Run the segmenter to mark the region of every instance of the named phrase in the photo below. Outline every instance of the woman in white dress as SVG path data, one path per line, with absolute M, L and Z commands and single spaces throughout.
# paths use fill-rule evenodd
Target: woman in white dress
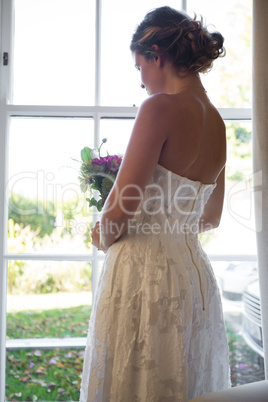
M 149 12 L 133 34 L 131 49 L 135 57 L 136 68 L 140 71 L 142 84 L 149 96 L 139 109 L 128 146 L 115 183 L 104 206 L 101 219 L 92 230 L 92 243 L 106 254 L 91 316 L 83 369 L 80 401 L 111 402 L 182 402 L 211 391 L 221 390 L 230 386 L 228 345 L 226 337 L 219 291 L 211 265 L 198 240 L 198 233 L 217 227 L 221 217 L 224 193 L 224 168 L 226 160 L 226 142 L 225 127 L 221 117 L 210 101 L 201 83 L 199 73 L 208 71 L 215 59 L 224 54 L 223 38 L 219 32 L 209 33 L 203 23 L 168 7 L 161 7 Z

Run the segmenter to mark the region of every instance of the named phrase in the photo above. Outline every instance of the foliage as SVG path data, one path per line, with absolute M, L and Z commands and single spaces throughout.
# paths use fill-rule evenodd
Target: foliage
M 9 250 L 12 254 L 12 252 L 25 252 L 25 243 L 28 237 L 28 228 L 23 230 L 19 225 L 14 225 L 14 222 L 11 218 L 8 223 L 8 238 Z M 20 261 L 10 260 L 8 268 L 8 292 L 11 293 L 15 287 L 19 286 L 19 278 L 23 275 L 24 269 L 24 265 L 25 265 L 24 261 Z M 20 231 L 21 236 L 17 236 L 17 231 Z
M 80 197 L 80 198 L 54 202 L 50 199 L 45 206 L 40 200 L 34 200 L 13 192 L 9 199 L 9 219 L 12 219 L 15 224 L 17 224 L 23 228 L 29 227 L 33 231 L 41 238 L 52 233 L 57 226 L 62 226 L 62 236 L 67 232 L 71 234 L 72 228 L 71 222 L 75 221 L 77 215 L 89 218 L 90 214 L 84 201 L 84 197 Z
M 251 147 L 251 131 L 249 131 L 247 125 L 233 123 L 229 123 L 227 126 L 227 164 L 226 173 L 227 179 L 232 180 L 240 181 L 246 179 L 252 172 Z
M 53 222 L 53 227 L 44 223 L 41 216 L 30 216 L 31 209 L 34 205 L 32 200 L 14 193 L 9 207 L 11 216 L 15 219 L 10 218 L 8 226 L 8 249 L 10 253 L 28 253 L 41 252 L 69 254 L 71 252 L 83 253 L 87 254 L 91 247 L 90 243 L 90 230 L 92 218 L 87 215 L 84 201 L 81 211 L 82 215 L 76 215 L 77 202 L 69 201 L 61 205 L 63 219 L 56 228 Z M 63 291 L 73 291 L 90 290 L 91 265 L 87 262 L 67 262 L 65 261 L 56 263 L 49 261 L 30 261 L 10 260 L 8 264 L 8 290 L 9 294 L 28 293 L 49 293 Z M 21 213 L 14 214 L 14 204 L 12 208 L 13 199 L 15 199 L 26 208 L 28 215 Z M 50 208 L 56 211 L 56 208 Z M 28 216 L 29 220 L 24 218 Z
M 249 143 L 251 140 L 251 132 L 250 132 L 244 127 L 239 126 L 235 128 L 235 136 L 236 140 L 238 140 L 243 143 Z
M 32 231 L 38 231 L 39 237 L 43 237 L 46 234 L 51 234 L 55 227 L 56 215 L 54 202 L 50 201 L 44 202 L 39 199 L 31 199 L 24 196 L 20 194 L 12 193 L 9 199 L 9 218 L 15 222 L 19 224 L 24 228 L 30 226 Z
M 58 202 L 57 206 L 58 214 L 57 212 L 58 218 L 61 216 L 62 222 L 56 221 L 58 227 L 61 222 L 62 231 L 62 236 L 67 233 L 74 234 L 74 229 L 76 224 L 86 218 L 87 221 L 92 220 L 92 211 L 89 210 L 87 205 L 85 202 L 85 196 L 75 199 L 77 200 L 70 199 L 63 202 Z
M 90 290 L 91 282 L 91 265 L 89 262 L 63 261 L 56 262 L 52 261 L 30 261 L 10 260 L 8 266 L 8 290 L 9 294 L 52 293 L 63 291 L 68 292 L 74 292 L 84 290 Z M 9 252 L 21 253 L 44 252 L 67 253 L 74 252 L 88 253 L 90 248 L 84 241 L 84 236 L 73 235 L 68 233 L 62 234 L 62 228 L 55 228 L 51 235 L 46 234 L 43 238 L 37 237 L 38 231 L 33 232 L 29 226 L 23 228 L 19 225 L 14 223 L 10 218 L 9 225 L 8 240 Z
M 218 70 L 218 80 L 220 87 L 220 91 L 221 95 L 217 103 L 217 107 L 240 108 L 247 108 L 252 104 L 251 93 L 251 82 L 252 50 L 251 52 L 252 38 L 251 32 L 252 24 L 252 18 L 251 14 L 252 4 L 243 0 L 237 0 L 233 2 L 228 15 L 228 23 L 234 30 L 234 41 L 226 42 L 227 52 L 225 57 L 222 63 L 217 63 L 214 68 Z
M 91 265 L 89 262 L 63 261 L 56 262 L 52 261 L 25 261 L 23 268 L 23 273 L 17 278 L 12 287 L 10 285 L 10 294 L 41 294 L 63 292 L 72 292 L 87 291 L 91 290 Z

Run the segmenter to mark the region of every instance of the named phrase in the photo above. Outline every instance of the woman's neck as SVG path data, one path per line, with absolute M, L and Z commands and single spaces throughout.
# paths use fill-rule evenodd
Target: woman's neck
M 179 75 L 171 76 L 167 77 L 166 83 L 165 87 L 166 93 L 173 94 L 175 94 L 187 89 L 200 89 L 204 90 L 201 80 L 199 76 L 199 75 L 192 73 L 188 73 L 187 75 L 181 76 L 183 75 L 177 76 Z

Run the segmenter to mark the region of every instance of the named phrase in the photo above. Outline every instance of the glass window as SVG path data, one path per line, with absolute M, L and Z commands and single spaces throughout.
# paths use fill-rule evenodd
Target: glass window
M 140 75 L 134 67 L 134 60 L 129 48 L 132 36 L 136 27 L 142 20 L 147 12 L 154 8 L 165 5 L 162 0 L 132 1 L 116 0 L 111 2 L 110 0 L 102 0 L 102 18 L 101 23 L 102 27 L 101 44 L 101 105 L 108 105 L 131 106 L 135 104 L 137 107 L 147 96 L 146 91 L 141 89 Z M 168 5 L 178 9 L 181 3 L 177 0 L 171 0 Z
M 195 12 L 198 17 L 202 15 L 209 26 L 209 30 L 219 30 L 225 39 L 224 45 L 226 49 L 226 57 L 216 60 L 213 69 L 206 75 L 201 74 L 204 85 L 207 90 L 212 102 L 218 107 L 247 108 L 251 107 L 251 92 L 252 54 L 251 49 L 252 15 L 252 0 L 220 0 L 216 1 L 212 0 L 187 0 L 187 11 L 191 16 Z
M 42 105 L 92 105 L 94 100 L 94 57 L 95 13 L 93 1 L 83 0 L 15 0 L 15 7 L 14 67 L 14 96 L 13 103 L 17 104 Z
M 28 260 L 10 260 L 8 264 L 8 285 L 7 308 L 8 313 L 16 313 L 19 311 L 35 311 L 55 309 L 73 308 L 81 305 L 92 306 L 91 269 L 91 263 L 84 261 L 58 261 L 42 260 L 38 261 Z M 20 328 L 16 329 L 8 325 L 8 339 L 42 338 L 41 334 L 29 323 L 22 333 Z M 57 329 L 48 327 L 44 329 L 45 337 L 61 337 L 59 332 L 57 335 Z M 72 336 L 71 328 L 68 336 Z M 75 333 L 79 333 L 79 328 Z M 58 331 L 62 330 L 58 327 Z M 49 334 L 50 330 L 53 334 Z
M 261 222 L 255 221 L 253 193 L 258 196 L 253 186 L 252 157 L 251 153 L 252 147 L 252 127 L 250 121 L 226 121 L 227 135 L 226 187 L 223 214 L 219 228 L 200 235 L 200 239 L 206 252 L 211 255 L 217 257 L 215 262 L 212 257 L 212 264 L 222 295 L 222 304 L 230 352 L 230 361 L 232 386 L 263 380 L 264 376 L 263 347 L 258 276 L 257 254 L 256 239 L 256 232 L 261 231 Z M 233 261 L 225 260 L 224 256 L 228 257 L 228 254 L 238 256 Z M 261 185 L 261 175 L 257 172 L 254 178 Z M 221 261 L 216 260 L 219 255 L 223 256 Z M 253 257 L 248 260 L 247 255 Z M 261 198 L 261 189 L 258 194 Z
M 9 157 L 9 227 L 8 248 L 10 252 L 17 253 L 45 252 L 52 253 L 73 253 L 87 254 L 91 249 L 88 232 L 92 221 L 91 214 L 85 200 L 85 195 L 81 192 L 78 179 L 81 158 L 80 151 L 85 146 L 93 146 L 93 123 L 92 119 L 61 118 L 12 118 L 10 128 Z
M 65 341 L 71 338 L 86 338 L 93 293 L 96 288 L 104 256 L 90 245 L 89 230 L 94 217 L 79 186 L 80 151 L 84 146 L 95 147 L 105 137 L 109 141 L 102 146 L 102 154 L 124 154 L 134 122 L 124 107 L 139 106 L 147 96 L 146 91 L 140 88 L 140 75 L 134 67 L 134 60 L 129 48 L 131 38 L 136 26 L 150 9 L 165 5 L 162 0 L 134 1 L 113 0 L 14 0 L 15 17 L 14 26 L 13 97 L 11 103 L 25 106 L 16 110 L 16 117 L 10 118 L 8 161 L 8 185 L 5 189 L 8 208 L 8 254 L 2 261 L 8 261 L 7 341 L 34 339 L 60 339 L 59 349 L 47 351 L 36 348 L 29 350 L 8 348 L 6 379 L 8 400 L 17 397 L 24 400 L 31 398 L 43 400 L 78 399 L 84 346 L 64 350 Z M 212 256 L 212 265 L 222 293 L 223 307 L 230 349 L 232 386 L 264 379 L 263 360 L 261 356 L 262 332 L 260 325 L 242 312 L 250 309 L 248 302 L 254 296 L 259 303 L 259 295 L 251 283 L 258 282 L 256 260 L 241 257 L 246 254 L 257 256 L 255 234 L 262 226 L 254 219 L 251 155 L 251 122 L 227 120 L 228 156 L 226 170 L 227 181 L 223 215 L 220 227 L 199 237 L 206 252 Z M 201 77 L 211 100 L 219 108 L 232 108 L 232 120 L 236 108 L 251 108 L 251 38 L 252 0 L 188 0 L 184 2 L 173 0 L 168 4 L 178 10 L 183 2 L 189 14 L 203 15 L 211 30 L 219 30 L 225 38 L 226 56 L 216 61 L 212 71 Z M 66 105 L 81 106 L 93 106 L 92 118 L 76 118 Z M 68 117 L 49 117 L 48 105 L 62 110 L 69 113 Z M 100 5 L 100 42 L 96 34 L 95 3 Z M 27 117 L 22 115 L 32 116 L 33 105 L 40 105 L 40 117 Z M 100 106 L 95 104 L 96 85 L 100 86 Z M 73 254 L 85 255 L 85 261 L 70 261 Z M 69 365 L 76 369 L 77 377 L 68 378 Z M 96 66 L 95 49 L 100 49 L 100 64 Z M 239 254 L 235 261 L 230 261 L 230 254 Z M 8 33 L 2 32 L 3 41 L 7 42 Z M 248 347 L 241 333 L 247 334 Z M 113 105 L 118 107 L 113 118 Z M 5 356 L 1 347 L 0 358 Z M 217 261 L 219 254 L 224 261 Z
M 255 225 L 254 206 L 253 196 L 254 192 L 252 181 L 252 157 L 251 153 L 252 149 L 251 122 L 246 121 L 244 122 L 226 122 L 227 136 L 227 154 L 225 199 L 223 213 L 219 228 L 218 228 L 200 236 L 204 241 L 204 247 L 207 253 L 212 254 L 226 254 L 226 250 L 229 254 L 257 254 L 256 241 L 256 230 L 260 230 L 259 224 Z
M 79 400 L 80 377 L 82 368 L 85 342 L 92 302 L 91 283 L 91 266 L 90 262 L 72 261 L 41 261 L 20 260 L 16 261 L 9 261 L 8 268 L 7 323 L 6 383 L 6 400 L 44 400 L 48 401 L 65 400 Z
M 107 142 L 103 145 L 102 152 L 103 156 L 107 151 L 110 155 L 115 154 L 119 154 L 123 155 L 125 153 L 130 137 L 132 128 L 134 123 L 134 119 L 127 119 L 113 118 L 115 119 L 107 118 L 103 118 L 101 121 L 100 128 L 101 138 L 107 138 Z
M 232 261 L 213 261 L 212 264 L 222 295 L 222 304 L 229 347 L 231 378 L 231 382 L 233 387 L 244 384 L 263 380 L 265 379 L 263 353 L 263 340 L 261 324 L 260 297 L 258 282 L 258 274 L 257 261 L 237 260 Z

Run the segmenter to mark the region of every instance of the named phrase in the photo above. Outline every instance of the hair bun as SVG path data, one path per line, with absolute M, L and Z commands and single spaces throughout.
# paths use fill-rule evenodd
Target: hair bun
M 133 35 L 130 48 L 149 59 L 156 55 L 152 50 L 152 45 L 158 45 L 161 54 L 167 55 L 173 64 L 179 71 L 186 70 L 203 73 L 209 71 L 212 67 L 214 60 L 221 56 L 225 56 L 225 50 L 223 46 L 224 38 L 219 32 L 209 32 L 203 22 L 203 18 L 198 22 L 196 16 L 192 19 L 186 14 L 166 6 L 155 9 L 148 13 L 138 27 Z

